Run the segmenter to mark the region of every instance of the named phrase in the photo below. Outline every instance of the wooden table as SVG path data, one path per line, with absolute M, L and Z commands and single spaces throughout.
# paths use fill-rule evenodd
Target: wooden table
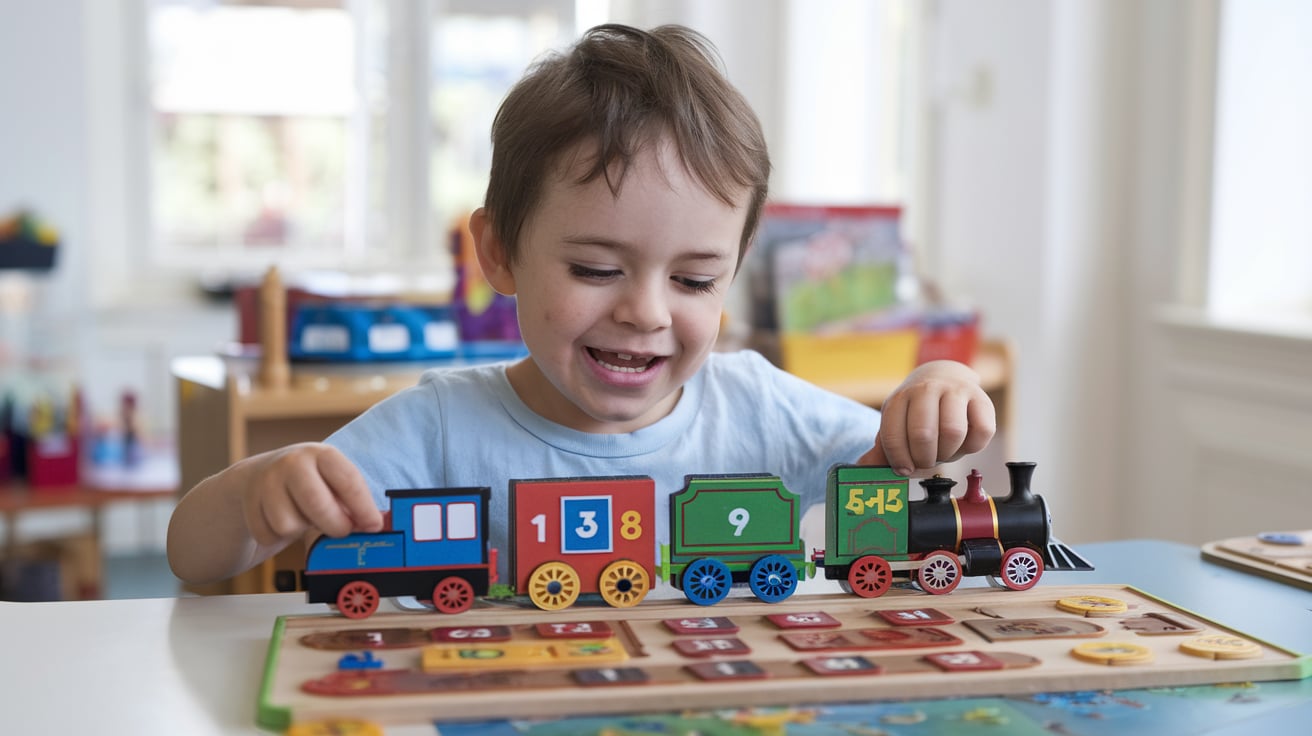
M 0 658 L 0 692 L 4 693 L 3 721 L 5 733 L 253 734 L 260 681 L 276 616 L 329 612 L 324 604 L 307 604 L 303 593 L 52 603 L 0 603 L 0 630 L 7 632 L 4 656 Z M 1088 544 L 1077 550 L 1097 566 L 1094 572 L 1049 573 L 1039 585 L 1128 583 L 1268 642 L 1300 652 L 1312 652 L 1312 593 L 1203 561 L 1197 548 L 1152 539 Z M 1209 724 L 1208 736 L 1305 733 L 1312 711 L 1312 680 L 1288 683 L 1308 696 L 1300 706 L 1250 715 L 1245 721 Z M 1188 725 L 1189 702 L 1183 698 L 1156 733 L 1200 733 Z M 1082 734 L 1128 734 L 1116 721 L 1089 720 Z M 387 727 L 388 736 L 434 736 L 432 724 Z M 983 724 L 973 730 L 982 734 L 1011 732 L 1008 727 Z M 971 578 L 962 587 L 985 583 Z M 835 585 L 822 579 L 810 583 Z
M 95 572 L 93 583 L 86 588 L 84 597 L 96 597 L 102 576 L 100 553 L 104 528 L 104 510 L 112 504 L 140 504 L 163 501 L 173 502 L 177 495 L 176 469 L 171 475 L 142 474 L 130 471 L 121 473 L 97 473 L 80 483 L 34 489 L 22 482 L 0 483 L 0 515 L 3 519 L 4 542 L 3 559 L 15 558 L 19 549 L 18 519 L 20 515 L 65 509 L 84 510 L 89 515 L 91 544 L 94 559 L 89 561 Z M 176 462 L 170 459 L 169 463 L 175 466 Z

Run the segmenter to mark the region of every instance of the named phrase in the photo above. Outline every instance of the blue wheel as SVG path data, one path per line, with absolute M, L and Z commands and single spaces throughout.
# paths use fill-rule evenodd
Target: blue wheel
M 697 558 L 684 570 L 682 584 L 685 596 L 694 604 L 706 606 L 713 605 L 726 597 L 731 585 L 731 575 L 727 566 L 722 562 L 713 558 Z
M 788 559 L 782 555 L 775 554 L 760 558 L 752 565 L 748 582 L 752 591 L 761 601 L 768 603 L 777 603 L 790 597 L 798 586 L 798 577 L 796 569 Z

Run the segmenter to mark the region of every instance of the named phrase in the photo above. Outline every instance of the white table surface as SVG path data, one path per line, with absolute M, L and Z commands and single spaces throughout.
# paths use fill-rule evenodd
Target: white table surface
M 256 700 L 269 639 L 276 616 L 325 612 L 327 606 L 306 604 L 302 593 L 53 603 L 0 603 L 0 734 L 260 734 L 254 723 Z M 1312 592 L 1207 563 L 1199 558 L 1197 548 L 1164 542 L 1141 540 L 1084 545 L 1077 549 L 1099 567 L 1095 573 L 1049 573 L 1042 584 L 1127 583 L 1269 642 L 1302 653 L 1312 653 Z M 1298 733 L 1312 720 L 1312 685 L 1308 683 L 1309 706 L 1262 727 L 1266 733 Z M 431 725 L 388 729 L 389 736 L 434 734 Z M 1284 725 L 1295 730 L 1266 730 Z

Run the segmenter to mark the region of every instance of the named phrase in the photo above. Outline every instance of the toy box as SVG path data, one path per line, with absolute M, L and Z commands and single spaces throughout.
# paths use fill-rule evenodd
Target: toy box
M 294 309 L 288 351 L 292 360 L 347 361 L 425 360 L 454 358 L 459 348 L 458 331 L 449 308 L 443 306 L 330 302 L 299 305 Z

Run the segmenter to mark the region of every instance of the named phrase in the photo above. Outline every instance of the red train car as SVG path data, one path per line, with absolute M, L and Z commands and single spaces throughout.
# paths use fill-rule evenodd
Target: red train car
M 543 610 L 556 610 L 570 607 L 582 593 L 597 593 L 612 607 L 628 607 L 638 604 L 652 588 L 655 573 L 656 527 L 654 481 L 645 475 L 556 479 L 515 480 L 510 482 L 509 497 L 513 535 L 510 562 L 512 585 Z

